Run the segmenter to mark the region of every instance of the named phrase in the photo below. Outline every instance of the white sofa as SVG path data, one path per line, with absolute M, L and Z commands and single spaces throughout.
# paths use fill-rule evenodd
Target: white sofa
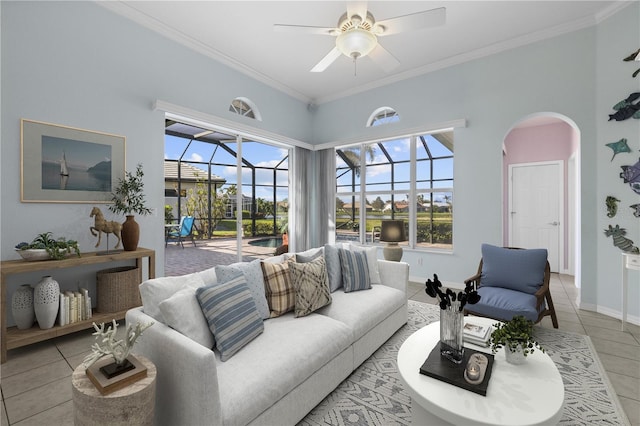
M 371 289 L 346 293 L 341 289 L 331 292 L 332 303 L 307 316 L 296 318 L 291 312 L 279 317 L 264 320 L 264 332 L 226 361 L 222 363 L 219 353 L 198 343 L 164 324 L 154 308 L 145 306 L 127 311 L 126 324 L 155 322 L 137 342 L 134 351 L 151 359 L 157 367 L 156 410 L 156 424 L 179 425 L 279 425 L 294 424 L 299 421 L 331 392 L 407 321 L 407 287 L 409 272 L 408 263 L 377 260 L 381 284 L 373 284 Z M 215 275 L 213 269 L 186 276 L 154 279 L 154 285 L 163 284 L 164 294 L 153 296 L 166 297 L 182 286 L 197 287 L 198 283 L 210 281 Z

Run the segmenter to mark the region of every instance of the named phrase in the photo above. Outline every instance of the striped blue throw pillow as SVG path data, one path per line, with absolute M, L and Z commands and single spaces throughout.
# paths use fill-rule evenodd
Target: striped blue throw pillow
M 224 282 L 196 289 L 196 296 L 208 323 L 210 329 L 215 339 L 216 347 L 220 353 L 222 361 L 226 361 L 256 337 L 262 333 L 264 328 L 262 319 L 259 314 L 243 273 L 239 272 Z
M 342 279 L 345 292 L 349 292 L 370 289 L 371 285 L 368 266 L 367 262 L 366 253 L 362 252 L 357 252 L 339 248 L 338 250 L 340 259 L 342 274 Z

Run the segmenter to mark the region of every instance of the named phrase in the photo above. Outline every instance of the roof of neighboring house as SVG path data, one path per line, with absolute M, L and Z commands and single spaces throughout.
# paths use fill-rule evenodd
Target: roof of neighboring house
M 185 162 L 180 163 L 181 181 L 194 181 L 198 180 L 202 181 L 207 179 L 207 171 L 200 169 Z M 178 180 L 178 162 L 165 160 L 164 163 L 164 176 L 165 180 L 176 181 Z M 212 174 L 211 179 L 212 182 L 226 182 L 226 179 L 216 175 Z
M 346 203 L 343 205 L 343 209 L 348 209 L 352 208 L 353 204 L 351 203 Z M 355 202 L 355 208 L 358 209 L 360 208 L 360 202 Z M 365 204 L 365 208 L 367 209 L 371 209 L 372 207 L 371 205 L 367 204 Z

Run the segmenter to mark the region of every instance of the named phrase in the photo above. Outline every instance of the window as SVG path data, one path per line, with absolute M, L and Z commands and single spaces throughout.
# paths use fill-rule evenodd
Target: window
M 375 110 L 371 115 L 367 121 L 367 127 L 371 127 L 395 122 L 399 121 L 400 118 L 398 114 L 393 108 L 387 107 L 383 107 Z
M 229 111 L 249 118 L 256 119 L 259 121 L 262 121 L 261 116 L 259 112 L 256 107 L 252 101 L 243 97 L 239 97 L 234 99 L 231 103 L 229 107 Z
M 378 242 L 381 221 L 385 219 L 402 219 L 406 222 L 408 240 L 404 245 L 413 248 L 423 248 L 452 249 L 453 209 L 453 131 L 446 131 L 441 133 L 417 135 L 411 137 L 344 147 L 336 149 L 336 241 L 356 240 L 366 243 Z

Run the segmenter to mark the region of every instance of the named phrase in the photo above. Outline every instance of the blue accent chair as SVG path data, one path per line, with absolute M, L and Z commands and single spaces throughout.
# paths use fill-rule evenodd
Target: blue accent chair
M 190 238 L 194 246 L 196 245 L 193 235 L 194 216 L 182 216 L 177 230 L 173 231 L 167 232 L 165 242 L 165 247 L 170 240 L 174 240 L 178 243 L 184 248 L 183 242 L 185 238 Z
M 523 249 L 498 247 L 482 244 L 482 255 L 477 274 L 465 280 L 465 284 L 472 283 L 481 297 L 478 303 L 465 305 L 465 313 L 487 317 L 502 321 L 511 320 L 514 315 L 522 315 L 535 323 L 541 321 L 544 316 L 550 315 L 554 328 L 558 328 L 558 322 L 549 287 L 550 277 L 550 267 L 548 262 L 546 249 Z

